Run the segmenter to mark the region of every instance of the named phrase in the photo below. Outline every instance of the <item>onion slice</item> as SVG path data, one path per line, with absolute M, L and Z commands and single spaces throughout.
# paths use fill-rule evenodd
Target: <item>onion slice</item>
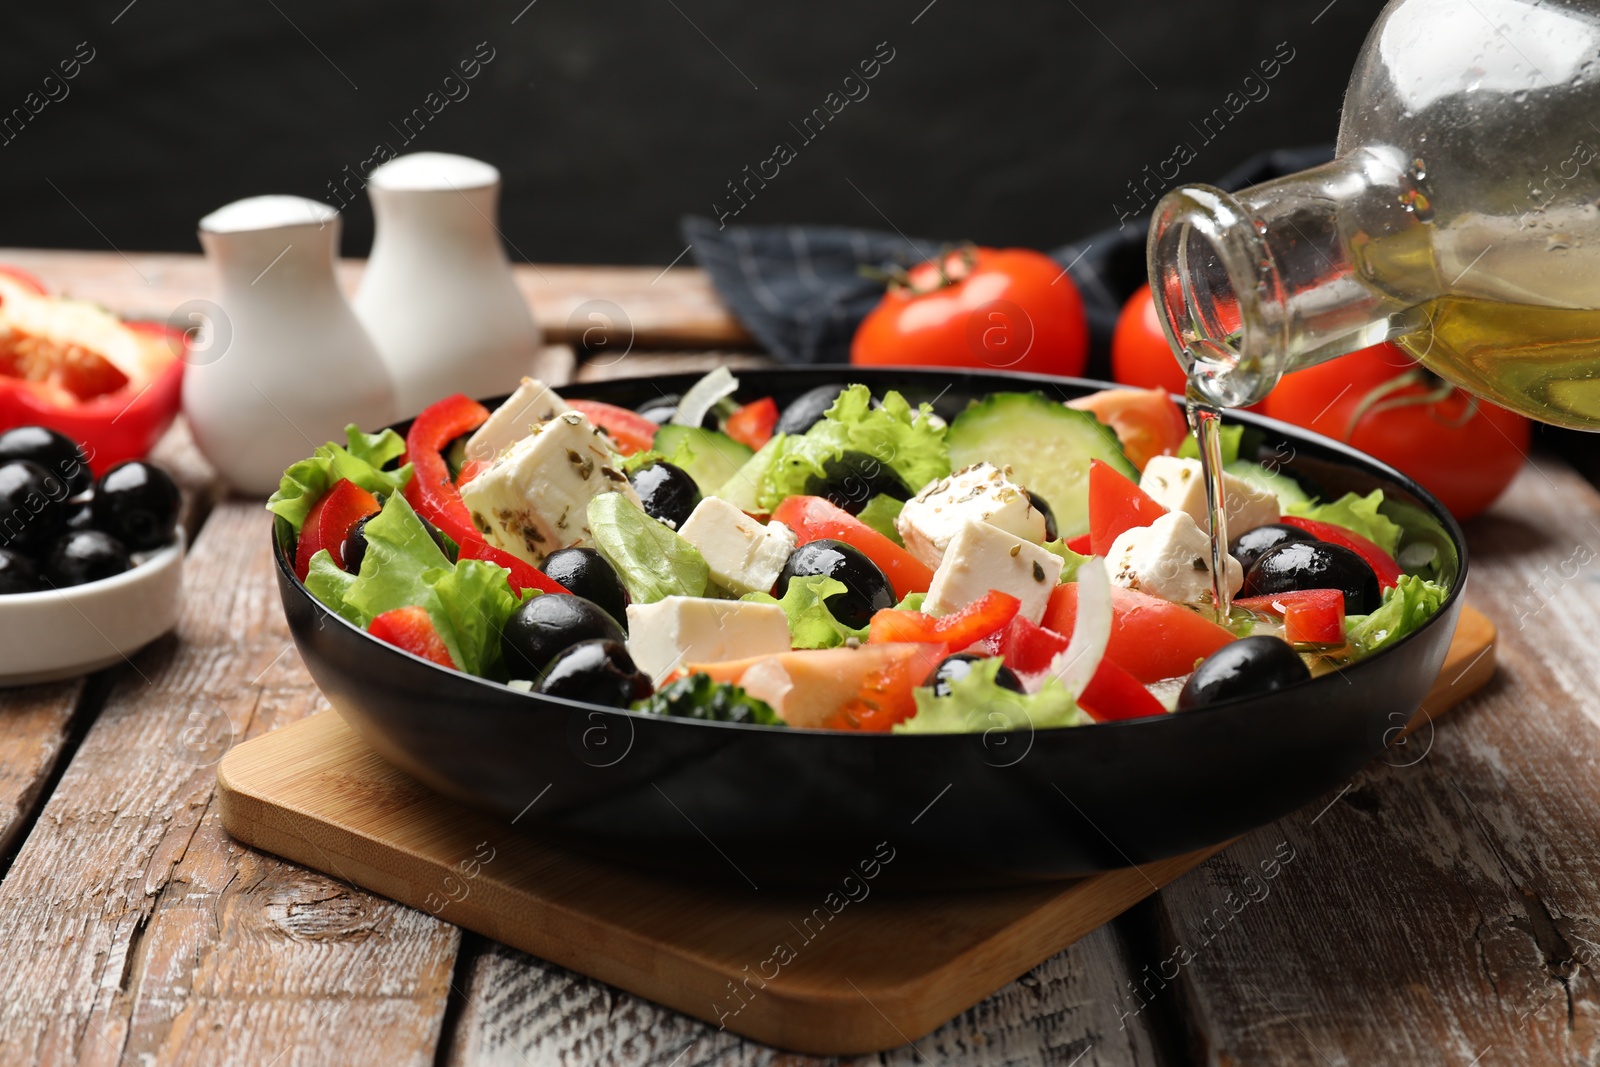
M 1055 656 L 1048 667 L 1037 679 L 1039 687 L 1047 678 L 1057 678 L 1074 698 L 1079 697 L 1092 679 L 1106 651 L 1113 619 L 1110 585 L 1103 559 L 1094 556 L 1080 565 L 1077 576 L 1078 595 L 1076 618 L 1069 645 Z M 1029 690 L 1036 691 L 1037 687 L 1029 685 Z
M 719 366 L 693 384 L 681 398 L 676 412 L 670 420 L 672 424 L 699 427 L 705 416 L 718 401 L 734 393 L 739 387 L 738 381 L 725 366 Z

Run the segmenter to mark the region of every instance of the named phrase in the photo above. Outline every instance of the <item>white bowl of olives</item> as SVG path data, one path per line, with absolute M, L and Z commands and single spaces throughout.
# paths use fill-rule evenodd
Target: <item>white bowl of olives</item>
M 82 450 L 68 437 L 31 425 L 0 433 L 0 654 L 0 686 L 26 685 L 84 674 L 124 661 L 177 624 L 184 540 L 177 525 L 182 496 L 172 478 L 160 468 L 139 460 L 117 464 L 95 480 Z

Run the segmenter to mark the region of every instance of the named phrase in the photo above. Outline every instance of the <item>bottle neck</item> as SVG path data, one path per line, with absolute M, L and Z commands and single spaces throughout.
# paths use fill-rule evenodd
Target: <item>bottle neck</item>
M 1245 406 L 1262 400 L 1282 375 L 1379 342 L 1390 335 L 1390 316 L 1438 295 L 1431 270 L 1421 277 L 1390 278 L 1373 252 L 1427 240 L 1426 221 L 1407 205 L 1403 170 L 1389 152 L 1368 150 L 1233 194 L 1204 185 L 1177 187 L 1157 205 L 1148 242 L 1150 282 L 1163 327 L 1202 398 L 1222 406 Z

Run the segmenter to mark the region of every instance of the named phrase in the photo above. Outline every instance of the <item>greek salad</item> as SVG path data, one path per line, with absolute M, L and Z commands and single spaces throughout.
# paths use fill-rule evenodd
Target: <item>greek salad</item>
M 1205 493 L 1194 445 L 1179 407 L 1161 390 L 1112 389 L 1064 403 L 1038 392 L 997 392 L 974 401 L 948 421 L 892 390 L 875 397 L 865 384 L 823 385 L 780 406 L 771 396 L 737 402 L 738 379 L 719 368 L 679 395 L 633 409 L 569 398 L 530 378 L 494 412 L 459 394 L 423 410 L 405 434 L 348 432 L 288 469 L 270 503 L 283 550 L 310 594 L 375 637 L 437 664 L 530 691 L 663 715 L 773 726 L 914 733 L 1073 726 L 1167 714 L 1292 685 L 1377 652 L 1421 627 L 1445 601 L 1459 564 L 1449 535 L 1426 511 L 1375 491 L 1323 501 L 1285 472 L 1243 426 L 1225 428 L 1229 613 L 1215 611 Z

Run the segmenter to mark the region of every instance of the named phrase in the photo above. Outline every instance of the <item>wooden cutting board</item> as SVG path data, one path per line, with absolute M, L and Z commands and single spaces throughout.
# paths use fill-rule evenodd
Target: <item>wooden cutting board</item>
M 325 712 L 240 745 L 220 761 L 218 779 L 222 823 L 235 838 L 741 1034 L 780 1047 L 814 1053 L 862 1053 L 900 1046 L 932 1030 L 1227 846 L 1216 847 L 1150 864 L 1070 881 L 981 891 L 894 895 L 869 891 L 832 912 L 822 904 L 825 892 L 721 889 L 579 855 L 519 832 L 501 820 L 441 798 L 384 762 L 335 714 Z M 1441 675 L 1409 728 L 1415 730 L 1483 685 L 1493 675 L 1495 628 L 1483 615 L 1465 606 Z

